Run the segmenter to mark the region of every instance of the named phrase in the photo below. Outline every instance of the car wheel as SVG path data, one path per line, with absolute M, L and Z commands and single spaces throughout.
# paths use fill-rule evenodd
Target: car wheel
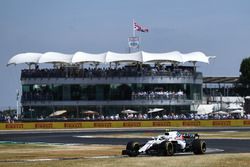
M 199 139 L 195 139 L 192 143 L 192 146 L 194 154 L 204 154 L 206 151 L 206 145 L 205 141 L 203 141 Z
M 137 156 L 139 153 L 138 151 L 140 147 L 138 142 L 136 142 L 130 141 L 132 142 L 128 142 L 126 148 L 128 156 L 133 157 Z
M 163 154 L 167 156 L 172 156 L 174 153 L 174 146 L 172 142 L 167 141 L 162 143 Z

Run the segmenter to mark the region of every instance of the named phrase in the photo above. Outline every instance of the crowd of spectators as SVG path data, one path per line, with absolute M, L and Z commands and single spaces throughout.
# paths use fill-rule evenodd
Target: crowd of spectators
M 210 114 L 195 114 L 191 113 L 187 114 L 176 114 L 170 113 L 172 114 L 131 114 L 125 115 L 117 114 L 109 116 L 104 116 L 102 115 L 93 117 L 89 116 L 84 117 L 83 120 L 216 120 L 235 119 L 250 119 L 250 114 L 244 114 L 243 116 L 237 115 L 228 115 Z
M 250 114 L 244 114 L 243 116 L 237 115 L 229 115 L 209 114 L 195 114 L 191 113 L 187 114 L 172 114 L 174 113 L 168 114 L 160 114 L 153 113 L 155 114 L 128 114 L 126 115 L 122 114 L 118 114 L 107 116 L 102 115 L 94 116 L 86 116 L 80 119 L 85 120 L 97 120 L 95 121 L 102 120 L 146 120 L 216 120 L 235 119 L 250 119 Z
M 38 100 L 36 101 L 50 101 L 54 99 L 54 97 L 53 92 L 49 91 L 41 91 L 36 90 L 28 92 L 23 92 L 22 95 L 22 101 L 30 101 L 30 100 L 34 101 Z
M 1 114 L 0 117 L 0 122 L 14 123 L 14 122 L 18 120 L 17 115 L 11 115 L 5 114 L 7 115 Z
M 186 98 L 186 94 L 184 94 L 184 92 L 180 90 L 178 92 L 172 91 L 150 91 L 132 92 L 132 99 L 135 100 L 163 100 L 180 99 L 184 99 Z
M 114 68 L 89 68 L 69 67 L 65 67 L 46 69 L 48 68 L 41 69 L 37 68 L 33 69 L 23 69 L 21 73 L 21 78 L 95 78 L 106 77 L 104 78 L 111 77 L 123 77 L 144 76 L 170 76 L 175 77 L 192 76 L 194 75 L 194 71 L 193 67 L 187 66 L 175 66 L 177 67 L 169 66 L 154 66 L 156 67 L 146 66 L 143 67 L 139 66 L 122 66 L 124 67 Z
M 183 91 L 179 90 L 178 92 L 172 91 L 148 91 L 132 92 L 131 96 L 131 100 L 184 100 L 186 99 L 186 95 Z M 44 89 L 34 89 L 34 90 L 27 92 L 23 92 L 22 95 L 22 101 L 50 101 L 55 100 L 55 94 L 52 90 Z M 121 100 L 119 99 L 118 99 L 116 100 Z
M 116 120 L 216 120 L 237 119 L 250 119 L 250 114 L 238 115 L 233 115 L 227 114 L 229 115 L 211 114 L 199 114 L 189 113 L 183 114 L 163 113 L 165 114 L 159 113 L 155 113 L 151 114 L 145 113 L 143 114 L 140 113 L 136 114 L 125 114 L 103 115 L 87 115 L 79 118 L 62 116 L 63 117 L 50 117 L 42 116 L 42 115 L 36 118 L 20 118 L 18 119 L 16 115 L 11 116 L 9 115 L 0 115 L 0 122 L 14 123 L 16 121 L 34 120 L 37 121 L 56 121 L 60 120 L 67 121 L 72 121 L 76 120 L 79 121 L 92 120 L 96 121 L 109 120 L 109 121 Z

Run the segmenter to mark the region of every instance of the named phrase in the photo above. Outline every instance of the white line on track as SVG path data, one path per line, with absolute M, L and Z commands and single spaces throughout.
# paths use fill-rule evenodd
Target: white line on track
M 98 138 L 95 136 L 74 136 L 72 137 L 83 138 Z

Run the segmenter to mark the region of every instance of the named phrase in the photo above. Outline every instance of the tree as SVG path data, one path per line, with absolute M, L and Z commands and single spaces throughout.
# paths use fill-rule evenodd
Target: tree
M 239 79 L 240 86 L 237 88 L 239 88 L 238 91 L 241 96 L 249 96 L 250 94 L 250 57 L 243 59 L 241 63 L 240 70 L 240 74 L 241 72 Z

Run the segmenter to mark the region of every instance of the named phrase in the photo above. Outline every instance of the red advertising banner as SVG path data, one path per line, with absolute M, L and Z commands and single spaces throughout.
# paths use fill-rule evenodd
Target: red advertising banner
M 171 122 L 165 122 L 167 121 L 162 122 L 158 121 L 159 122 L 153 122 L 152 126 L 153 125 L 155 127 L 162 127 L 160 126 L 164 127 L 167 126 L 171 126 Z
M 200 126 L 200 121 L 183 121 L 182 125 L 183 123 L 183 126 Z
M 231 121 L 213 121 L 213 124 L 211 125 L 216 126 L 231 126 Z
M 71 122 L 67 123 L 64 123 L 64 128 L 82 128 L 82 123 L 78 123 Z
M 245 120 L 244 122 L 243 120 L 243 125 L 247 125 L 250 126 L 250 120 Z
M 23 129 L 24 128 L 24 124 L 22 123 L 7 123 L 6 125 L 5 123 L 5 128 L 8 129 Z
M 35 128 L 40 129 L 40 128 L 43 129 L 49 129 L 53 128 L 53 123 L 35 123 Z
M 123 122 L 123 127 L 141 127 L 141 122 Z
M 98 122 L 99 123 L 94 123 L 94 127 L 103 128 L 108 128 L 112 127 L 112 123 Z

